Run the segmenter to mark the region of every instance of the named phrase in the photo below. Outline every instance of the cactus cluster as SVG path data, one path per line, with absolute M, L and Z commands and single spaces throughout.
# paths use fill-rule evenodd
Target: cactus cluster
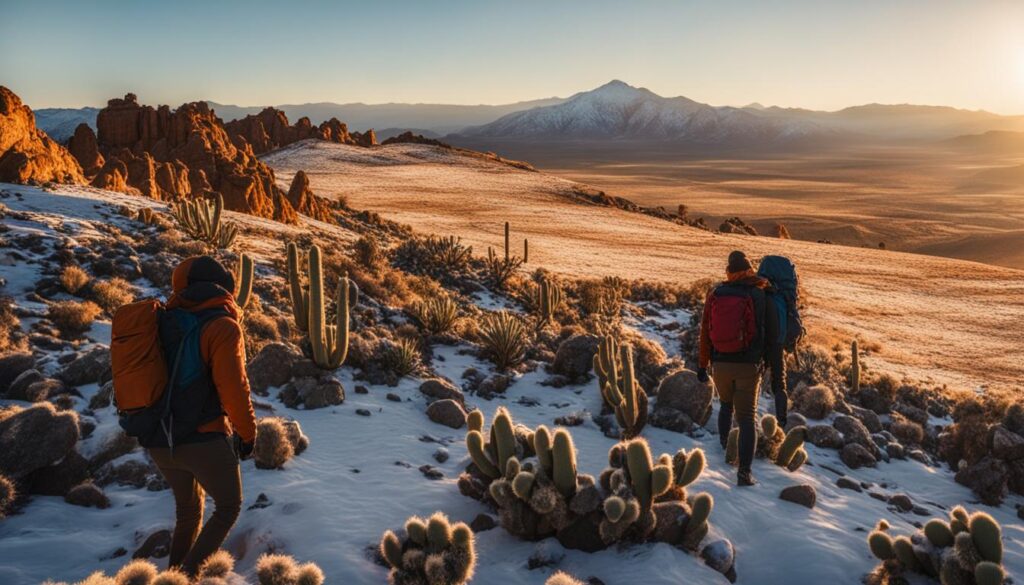
M 602 540 L 608 544 L 628 538 L 644 540 L 655 534 L 658 521 L 657 506 L 668 506 L 680 512 L 675 521 L 686 523 L 683 529 L 661 531 L 672 543 L 694 551 L 708 531 L 707 521 L 713 507 L 713 500 L 708 493 L 699 493 L 687 499 L 685 488 L 699 477 L 706 465 L 703 450 L 696 449 L 688 453 L 681 449 L 674 457 L 664 453 L 655 461 L 645 440 L 638 438 L 612 447 L 609 452 L 609 467 L 605 469 L 600 478 L 601 487 L 610 495 L 603 502 L 604 515 L 599 527 Z
M 224 205 L 223 196 L 219 194 L 213 199 L 200 199 L 182 200 L 171 207 L 171 215 L 182 230 L 192 238 L 205 243 L 215 249 L 227 249 L 232 245 L 238 234 L 237 224 L 223 221 L 222 216 Z
M 508 410 L 500 406 L 496 411 L 486 439 L 483 430 L 485 421 L 482 412 L 478 410 L 471 411 L 467 417 L 468 431 L 466 437 L 467 449 L 472 461 L 480 473 L 492 480 L 500 478 L 504 475 L 509 460 L 532 455 L 533 436 L 526 427 L 515 425 Z
M 238 272 L 235 279 L 238 284 L 238 290 L 235 296 L 235 303 L 244 311 L 251 299 L 254 279 L 254 262 L 251 256 L 243 252 L 239 258 Z
M 335 324 L 327 325 L 322 261 L 320 248 L 314 244 L 308 252 L 308 287 L 303 287 L 299 264 L 298 248 L 293 242 L 287 245 L 287 267 L 293 314 L 297 328 L 308 333 L 314 361 L 319 367 L 326 369 L 336 369 L 346 360 L 349 346 L 349 329 L 351 308 L 359 302 L 359 287 L 345 274 L 340 278 L 336 298 L 336 313 Z
M 135 216 L 136 220 L 148 226 L 153 226 L 160 225 L 161 221 L 159 215 L 151 208 L 147 207 L 143 207 L 138 209 Z
M 391 530 L 385 532 L 380 543 L 380 554 L 390 567 L 389 580 L 390 585 L 460 585 L 472 579 L 476 561 L 473 531 L 464 523 L 451 523 L 444 513 L 436 512 L 426 520 L 415 516 L 408 519 L 405 525 L 405 537 L 401 538 Z
M 785 434 L 774 415 L 766 414 L 760 419 L 760 431 L 757 438 L 755 455 L 759 457 L 768 458 L 776 464 L 793 472 L 797 471 L 808 459 L 808 455 L 804 447 L 807 435 L 807 427 L 798 425 Z M 726 446 L 726 462 L 734 466 L 738 461 L 738 446 L 739 428 L 733 428 L 729 433 Z
M 534 305 L 542 324 L 549 324 L 554 322 L 555 314 L 562 302 L 563 296 L 563 292 L 560 286 L 547 277 L 543 277 L 539 280 L 534 301 Z
M 150 560 L 136 559 L 123 566 L 112 578 L 100 571 L 94 572 L 76 585 L 188 585 L 193 582 L 199 585 L 225 585 L 229 583 L 249 583 L 246 579 L 234 572 L 236 560 L 227 552 L 219 549 L 203 562 L 193 579 L 176 569 L 160 571 Z M 293 557 L 280 554 L 263 554 L 256 561 L 256 584 L 261 585 L 323 585 L 326 580 L 322 571 L 315 563 L 298 564 Z M 66 585 L 47 580 L 45 585 Z
M 479 332 L 480 342 L 486 355 L 492 360 L 499 370 L 506 370 L 510 367 L 516 365 L 524 359 L 528 346 L 527 330 L 520 318 L 511 312 L 505 311 L 485 315 L 480 322 Z
M 593 359 L 593 366 L 597 375 L 604 403 L 614 413 L 624 439 L 630 439 L 639 435 L 646 424 L 648 416 L 648 399 L 646 393 L 635 379 L 632 347 L 628 344 L 619 345 L 615 338 L 609 335 L 603 338 L 599 343 L 598 350 Z
M 891 574 L 910 572 L 925 575 L 946 585 L 1001 585 L 1006 577 L 1002 566 L 1003 546 L 1000 526 L 991 516 L 983 512 L 976 512 L 970 516 L 962 506 L 957 506 L 950 513 L 948 522 L 942 519 L 932 519 L 920 530 L 909 536 L 898 536 L 894 538 L 887 532 L 889 525 L 883 521 L 869 535 L 867 539 L 870 552 L 883 563 L 881 569 Z

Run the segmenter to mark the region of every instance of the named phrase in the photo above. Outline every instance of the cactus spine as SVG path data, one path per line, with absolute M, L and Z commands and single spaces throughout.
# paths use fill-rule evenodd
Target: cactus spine
M 859 393 L 860 387 L 860 370 L 858 344 L 856 340 L 851 341 L 851 366 L 850 375 L 851 379 L 850 383 L 851 391 L 855 394 Z
M 562 290 L 558 285 L 547 278 L 543 278 L 539 280 L 535 304 L 539 312 L 543 324 L 552 323 L 554 320 L 555 314 L 562 301 Z
M 243 253 L 240 258 L 238 275 L 236 276 L 236 280 L 239 284 L 239 290 L 235 297 L 236 304 L 243 310 L 247 307 L 251 299 L 254 277 L 254 263 L 252 258 L 247 254 Z

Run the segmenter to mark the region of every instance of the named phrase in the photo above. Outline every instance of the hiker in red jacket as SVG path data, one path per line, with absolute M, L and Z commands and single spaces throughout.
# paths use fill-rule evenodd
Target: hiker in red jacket
M 768 309 L 765 291 L 770 285 L 767 280 L 758 276 L 743 252 L 734 250 L 728 257 L 727 278 L 709 293 L 705 303 L 701 321 L 698 378 L 705 383 L 709 380 L 708 367 L 720 399 L 718 422 L 719 437 L 724 450 L 735 417 L 739 430 L 738 453 L 739 466 L 737 484 L 741 486 L 750 486 L 755 484 L 751 469 L 756 446 L 756 432 L 755 421 L 762 364 L 768 355 L 769 341 L 778 337 L 778 317 L 775 311 Z

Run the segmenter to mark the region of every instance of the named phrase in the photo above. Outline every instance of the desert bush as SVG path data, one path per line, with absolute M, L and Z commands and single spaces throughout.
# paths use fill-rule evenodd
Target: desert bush
M 386 342 L 382 356 L 385 367 L 400 378 L 410 375 L 419 369 L 421 361 L 420 349 L 418 340 L 410 337 L 400 337 L 394 341 Z
M 836 402 L 835 394 L 832 389 L 824 385 L 807 386 L 806 384 L 799 384 L 790 395 L 794 410 L 812 419 L 820 420 L 826 418 L 834 409 Z
M 257 426 L 257 437 L 254 445 L 253 456 L 256 467 L 262 469 L 279 469 L 308 444 L 308 438 L 304 441 L 297 424 L 278 417 L 266 417 L 259 420 Z
M 495 364 L 499 370 L 504 370 L 521 362 L 525 355 L 528 343 L 526 328 L 518 317 L 506 310 L 485 315 L 479 324 L 479 339 L 485 356 Z
M 468 268 L 472 253 L 472 248 L 463 244 L 460 238 L 454 236 L 444 237 L 429 236 L 425 238 L 421 237 L 413 237 L 405 240 L 394 250 L 394 261 L 395 265 L 417 274 L 427 274 L 441 279 L 465 272 Z
M 48 306 L 47 317 L 58 329 L 63 337 L 74 338 L 79 336 L 88 331 L 95 320 L 102 313 L 102 309 L 96 304 L 90 301 L 79 302 L 75 301 L 61 301 Z
M 426 521 L 418 517 L 409 518 L 405 525 L 406 538 L 402 540 L 391 529 L 385 532 L 379 546 L 381 555 L 390 568 L 389 581 L 392 585 L 419 583 L 429 583 L 439 585 L 459 585 L 469 582 L 472 578 L 476 563 L 474 536 L 472 530 L 464 523 L 451 523 L 443 513 L 437 511 Z
M 355 258 L 361 265 L 370 270 L 374 271 L 384 262 L 384 252 L 377 238 L 370 233 L 359 238 L 354 244 L 353 249 Z
M 617 317 L 621 312 L 624 293 L 618 282 L 605 279 L 606 280 L 586 280 L 578 282 L 577 289 L 580 306 L 586 314 L 607 317 Z
M 14 311 L 14 301 L 9 297 L 0 297 L 0 354 L 10 351 L 16 351 L 24 348 L 26 344 L 26 337 L 21 329 L 21 323 Z
M 485 271 L 488 278 L 494 287 L 500 289 L 504 289 L 507 285 L 510 279 L 523 264 L 523 259 L 516 256 L 502 257 L 495 253 L 493 249 L 489 247 L 487 256 L 484 261 Z
M 453 327 L 458 319 L 458 304 L 448 296 L 438 296 L 429 298 L 414 305 L 413 313 L 423 330 L 432 335 L 437 335 L 449 332 Z
M 14 483 L 4 475 L 0 475 L 0 520 L 4 519 L 11 509 L 16 498 L 17 493 Z
M 77 265 L 70 264 L 63 269 L 60 276 L 60 282 L 65 291 L 73 295 L 77 294 L 81 289 L 87 285 L 90 279 L 89 273 Z
M 199 568 L 198 575 L 199 579 L 206 578 L 225 578 L 234 570 L 235 560 L 226 550 L 218 550 L 208 557 Z
M 183 233 L 175 229 L 171 229 L 156 235 L 154 249 L 156 251 L 167 251 L 183 257 L 188 257 L 206 254 L 208 250 L 207 246 L 202 242 L 195 240 L 186 238 Z
M 691 308 L 702 307 L 708 295 L 720 281 L 719 279 L 709 278 L 705 278 L 694 281 L 682 290 L 680 301 Z
M 893 412 L 890 431 L 902 444 L 909 445 L 920 445 L 924 438 L 924 430 L 921 425 Z
M 116 277 L 109 280 L 100 281 L 95 284 L 92 289 L 92 298 L 108 315 L 113 316 L 117 309 L 126 304 L 133 302 L 135 298 L 135 288 L 126 280 L 122 278 Z
M 72 488 L 68 492 L 65 496 L 65 501 L 70 504 L 85 507 L 95 507 L 101 509 L 105 509 L 110 507 L 110 501 L 102 489 L 90 481 L 86 481 Z
M 274 319 L 261 312 L 251 311 L 251 307 L 242 323 L 246 348 L 246 355 L 253 356 L 257 354 L 262 347 L 268 343 L 281 340 L 280 324 Z

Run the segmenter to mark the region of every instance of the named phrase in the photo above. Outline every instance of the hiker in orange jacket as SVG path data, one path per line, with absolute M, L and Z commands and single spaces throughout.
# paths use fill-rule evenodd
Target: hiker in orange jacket
M 168 310 L 183 309 L 200 317 L 203 328 L 199 337 L 199 352 L 209 378 L 198 381 L 198 392 L 193 385 L 178 394 L 191 401 L 184 407 L 197 409 L 199 425 L 191 432 L 174 436 L 171 446 L 163 435 L 142 443 L 172 489 L 176 505 L 176 521 L 169 557 L 169 566 L 179 568 L 189 576 L 195 576 L 203 561 L 220 547 L 239 515 L 242 501 L 241 475 L 239 461 L 251 455 L 256 435 L 256 423 L 245 366 L 246 362 L 243 336 L 239 323 L 242 310 L 235 304 L 233 293 L 235 285 L 233 275 L 211 256 L 186 258 L 174 271 L 172 277 L 173 293 L 165 304 Z M 215 509 L 209 520 L 201 528 L 205 497 L 207 493 L 214 499 Z
M 757 275 L 743 252 L 734 250 L 729 256 L 726 270 L 727 279 L 708 294 L 703 311 L 700 330 L 698 379 L 705 384 L 709 379 L 708 367 L 721 403 L 718 419 L 719 438 L 724 450 L 735 418 L 739 431 L 737 485 L 750 486 L 755 484 L 751 469 L 756 446 L 756 431 L 755 422 L 759 384 L 764 360 L 769 356 L 770 340 L 777 339 L 779 328 L 777 312 L 768 308 L 765 292 L 771 283 Z

